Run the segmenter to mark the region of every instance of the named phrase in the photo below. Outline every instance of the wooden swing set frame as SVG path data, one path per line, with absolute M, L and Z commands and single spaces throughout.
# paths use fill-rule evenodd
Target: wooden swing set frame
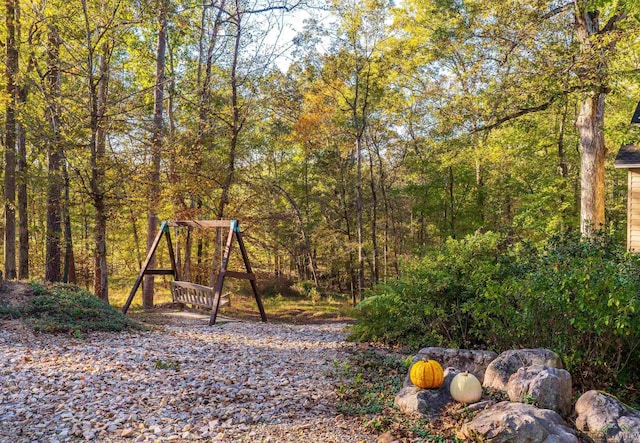
M 228 294 L 222 294 L 225 278 L 230 277 L 249 280 L 263 322 L 267 321 L 265 310 L 256 285 L 256 276 L 252 271 L 240 228 L 237 220 L 179 220 L 177 221 L 163 221 L 144 262 L 138 276 L 126 302 L 122 309 L 122 313 L 126 314 L 137 291 L 146 275 L 172 275 L 174 279 L 171 283 L 171 290 L 174 301 L 181 303 L 211 308 L 210 326 L 215 324 L 219 308 L 224 304 L 223 300 Z M 170 232 L 170 227 L 205 228 L 229 228 L 226 245 L 214 288 L 181 281 L 180 276 Z M 149 269 L 150 263 L 164 235 L 166 239 L 171 269 Z M 245 265 L 246 272 L 231 271 L 227 269 L 234 238 L 237 242 Z

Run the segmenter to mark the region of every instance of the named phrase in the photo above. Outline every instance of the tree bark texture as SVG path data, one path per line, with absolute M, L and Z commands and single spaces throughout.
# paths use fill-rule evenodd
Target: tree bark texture
M 581 155 L 581 197 L 580 228 L 583 235 L 593 238 L 605 225 L 605 164 L 606 148 L 604 138 L 605 98 L 609 88 L 608 83 L 609 60 L 616 47 L 617 37 L 611 34 L 618 31 L 616 25 L 627 16 L 622 11 L 623 6 L 619 5 L 613 10 L 606 24 L 601 27 L 599 11 L 593 7 L 592 3 L 585 0 L 575 0 L 575 27 L 587 68 L 581 77 L 588 85 L 590 90 L 581 105 L 576 125 L 580 141 Z
M 92 165 L 93 201 L 95 212 L 94 220 L 95 224 L 94 239 L 95 246 L 94 261 L 94 293 L 108 303 L 108 278 L 107 255 L 107 209 L 105 199 L 105 166 L 107 123 L 106 115 L 108 96 L 109 70 L 108 58 L 110 53 L 108 43 L 103 43 L 102 48 L 102 53 L 99 58 L 99 73 L 97 93 L 94 109 L 95 113 L 94 125 L 95 136 L 94 161 Z
M 61 280 L 61 209 L 62 203 L 60 165 L 62 154 L 60 94 L 61 78 L 59 55 L 59 50 L 61 44 L 56 27 L 51 27 L 48 32 L 47 85 L 48 118 L 50 135 L 47 144 L 48 174 L 47 193 L 46 257 L 45 281 L 56 282 Z
M 244 124 L 244 117 L 241 115 L 238 70 L 242 29 L 242 18 L 240 10 L 240 2 L 235 0 L 234 13 L 230 21 L 236 26 L 236 33 L 234 37 L 234 45 L 231 69 L 230 85 L 231 89 L 232 118 L 230 124 L 230 135 L 228 159 L 226 169 L 225 176 L 221 186 L 221 195 L 219 200 L 217 218 L 223 219 L 226 206 L 229 204 L 229 193 L 234 177 L 239 136 Z M 213 283 L 217 271 L 220 267 L 220 259 L 223 250 L 221 230 L 217 230 L 211 276 L 210 279 Z
M 16 213 L 15 206 L 16 182 L 15 178 L 16 160 L 16 114 L 18 95 L 17 81 L 18 69 L 18 53 L 16 37 L 16 0 L 6 0 L 6 15 L 5 19 L 6 29 L 6 83 L 7 101 L 5 113 L 5 153 L 4 157 L 5 163 L 4 189 L 5 207 L 5 242 L 4 246 L 5 274 L 5 279 L 16 279 L 16 222 L 15 217 Z
M 160 198 L 160 167 L 162 155 L 163 135 L 164 126 L 163 121 L 163 107 L 165 76 L 165 62 L 167 33 L 167 6 L 164 0 L 160 0 L 158 15 L 158 32 L 156 54 L 156 81 L 154 91 L 154 123 L 151 147 L 151 169 L 149 179 L 150 186 L 149 191 L 149 207 L 147 215 L 147 254 L 150 250 L 158 230 L 158 216 L 155 208 Z M 155 287 L 153 276 L 145 276 L 143 291 L 143 309 L 153 308 Z M 155 267 L 156 263 L 155 253 L 150 263 L 150 268 Z
M 18 226 L 18 278 L 22 280 L 29 280 L 29 228 L 28 205 L 28 194 L 27 183 L 28 179 L 27 148 L 27 141 L 26 130 L 20 118 L 17 123 L 17 176 Z M 18 102 L 20 109 L 27 103 L 28 89 L 24 81 L 19 85 L 18 96 Z M 16 32 L 18 43 L 19 45 L 21 40 L 20 11 L 20 1 L 15 2 Z
M 75 284 L 77 282 L 75 262 L 75 257 L 73 247 L 71 222 L 70 215 L 70 185 L 67 165 L 65 160 L 62 165 L 64 182 L 64 207 L 63 207 L 65 255 L 64 259 L 63 282 Z
M 605 94 L 601 93 L 589 97 L 582 103 L 576 124 L 580 136 L 581 156 L 581 198 L 580 227 L 582 235 L 592 236 L 604 227 L 605 219 L 605 164 L 606 148 L 603 135 Z

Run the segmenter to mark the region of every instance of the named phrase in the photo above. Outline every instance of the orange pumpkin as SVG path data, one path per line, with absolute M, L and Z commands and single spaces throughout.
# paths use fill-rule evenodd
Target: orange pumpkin
M 410 374 L 410 379 L 413 384 L 424 389 L 439 388 L 443 383 L 444 379 L 444 372 L 442 367 L 436 360 L 428 360 L 426 361 L 422 360 L 417 362 L 411 367 Z

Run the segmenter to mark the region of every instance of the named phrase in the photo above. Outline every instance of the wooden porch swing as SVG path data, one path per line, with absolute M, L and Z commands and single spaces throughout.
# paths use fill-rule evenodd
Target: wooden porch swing
M 263 322 L 267 321 L 266 316 L 261 298 L 257 290 L 255 274 L 252 272 L 240 228 L 237 220 L 183 220 L 179 221 L 163 221 L 145 260 L 136 281 L 122 310 L 125 315 L 135 295 L 142 282 L 145 275 L 172 275 L 174 279 L 170 284 L 171 291 L 174 302 L 193 305 L 212 309 L 209 324 L 210 326 L 215 324 L 219 308 L 229 302 L 228 293 L 223 295 L 224 278 L 230 277 L 249 280 Z M 170 232 L 170 227 L 205 228 L 229 229 L 226 245 L 214 287 L 210 287 L 181 280 Z M 166 238 L 171 269 L 147 269 L 164 234 Z M 228 271 L 227 267 L 231 252 L 234 238 L 237 242 L 246 268 L 246 272 Z M 211 285 L 214 280 L 212 274 Z

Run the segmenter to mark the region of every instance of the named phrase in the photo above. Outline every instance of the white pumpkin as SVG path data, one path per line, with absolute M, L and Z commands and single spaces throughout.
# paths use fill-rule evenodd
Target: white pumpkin
M 457 374 L 453 379 L 450 386 L 450 392 L 453 399 L 459 402 L 468 404 L 470 403 L 474 403 L 480 400 L 482 396 L 482 388 L 478 379 L 472 374 L 466 372 Z

